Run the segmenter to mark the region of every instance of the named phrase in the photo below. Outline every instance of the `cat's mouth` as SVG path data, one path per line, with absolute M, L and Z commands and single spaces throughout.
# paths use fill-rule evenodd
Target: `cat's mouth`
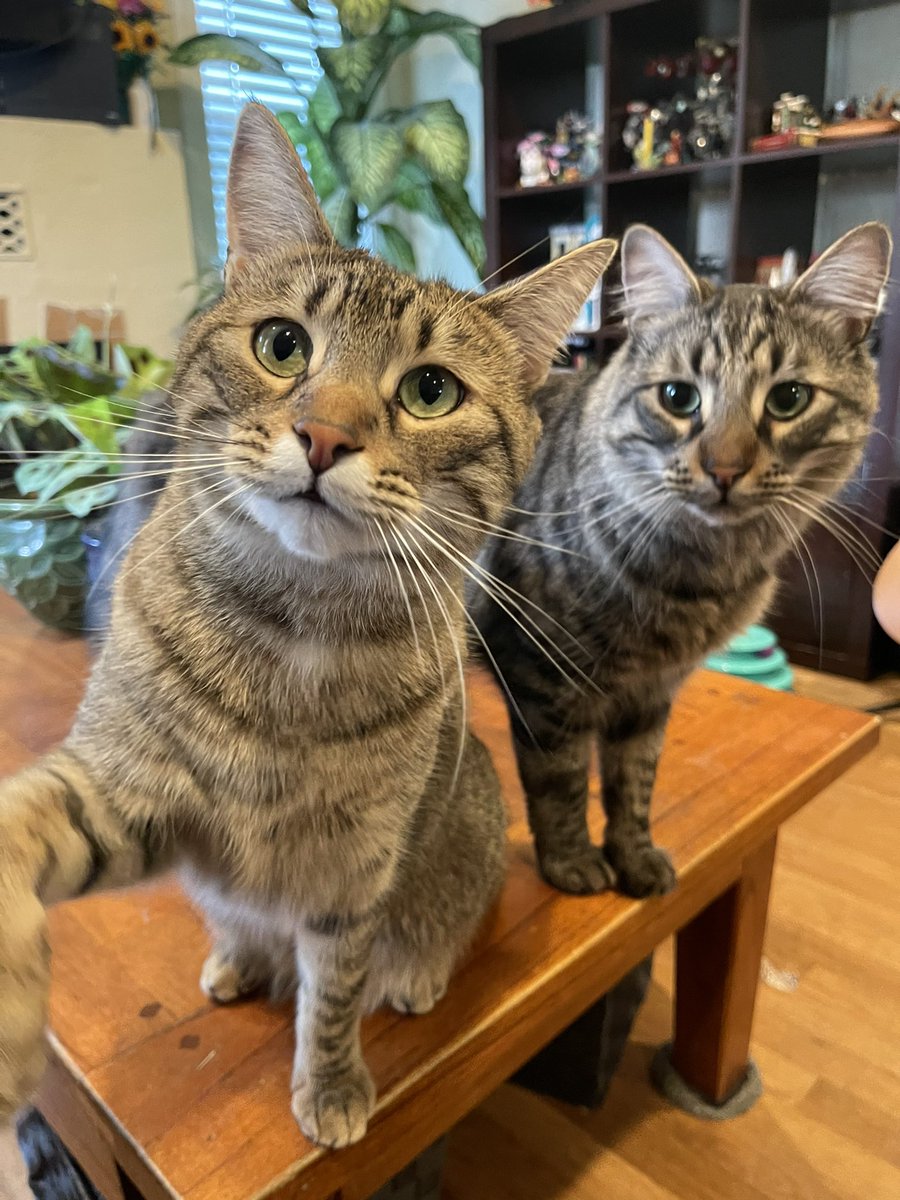
M 290 499 L 324 507 L 328 507 L 327 502 L 318 491 L 315 486 L 295 493 Z

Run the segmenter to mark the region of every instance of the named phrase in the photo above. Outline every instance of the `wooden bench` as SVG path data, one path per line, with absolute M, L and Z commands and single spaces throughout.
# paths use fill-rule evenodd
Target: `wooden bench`
M 378 1106 L 364 1141 L 341 1152 L 323 1152 L 305 1141 L 291 1117 L 288 1095 L 293 1036 L 291 1010 L 257 1001 L 220 1009 L 205 1002 L 196 982 L 208 943 L 201 924 L 173 883 L 66 904 L 53 913 L 52 1061 L 40 1101 L 40 1108 L 107 1200 L 362 1200 L 388 1181 L 674 932 L 678 943 L 673 1061 L 684 1080 L 713 1103 L 727 1099 L 744 1079 L 776 836 L 781 823 L 876 744 L 878 723 L 870 716 L 756 688 L 726 677 L 700 672 L 684 687 L 669 731 L 654 808 L 655 837 L 672 852 L 681 883 L 670 896 L 640 903 L 612 894 L 582 899 L 557 894 L 537 878 L 502 704 L 490 681 L 475 671 L 471 680 L 473 723 L 494 754 L 510 809 L 510 873 L 504 893 L 471 955 L 434 1013 L 416 1018 L 381 1012 L 364 1022 L 364 1049 L 378 1086 Z M 82 643 L 43 631 L 13 604 L 0 601 L 0 654 L 4 683 L 0 700 L 0 772 L 11 771 L 64 735 L 80 692 L 87 661 Z M 596 835 L 601 823 L 595 778 L 592 797 Z

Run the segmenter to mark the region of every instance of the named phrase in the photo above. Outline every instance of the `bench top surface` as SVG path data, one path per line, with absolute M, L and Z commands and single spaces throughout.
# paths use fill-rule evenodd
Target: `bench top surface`
M 410 1017 L 380 1011 L 364 1021 L 364 1052 L 378 1085 L 378 1104 L 367 1137 L 358 1145 L 336 1153 L 319 1151 L 300 1135 L 289 1110 L 292 1008 L 253 1000 L 222 1009 L 205 1002 L 197 983 L 208 942 L 202 925 L 173 883 L 61 905 L 51 916 L 54 969 L 52 1019 L 57 1085 L 75 1088 L 97 1113 L 149 1200 L 292 1200 L 297 1197 L 362 1200 L 447 1129 L 669 934 L 680 927 L 737 877 L 744 856 L 767 839 L 785 819 L 865 753 L 877 740 L 877 722 L 872 716 L 770 691 L 726 677 L 700 671 L 682 689 L 669 729 L 653 809 L 655 838 L 671 852 L 681 880 L 672 895 L 641 903 L 611 894 L 581 899 L 557 894 L 537 877 L 502 701 L 490 681 L 476 670 L 471 677 L 472 722 L 493 753 L 510 812 L 510 870 L 503 895 L 445 997 L 429 1015 Z M 88 660 L 83 643 L 43 631 L 15 605 L 0 597 L 0 771 L 7 774 L 64 736 L 80 694 Z M 603 828 L 595 774 L 591 807 L 595 835 Z

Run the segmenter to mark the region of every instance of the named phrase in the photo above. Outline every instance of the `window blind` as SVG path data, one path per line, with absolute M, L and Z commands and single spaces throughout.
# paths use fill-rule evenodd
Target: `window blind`
M 323 0 L 310 0 L 315 19 L 310 22 L 286 0 L 194 0 L 197 32 L 237 35 L 251 39 L 282 63 L 289 78 L 248 71 L 229 63 L 206 63 L 200 69 L 202 95 L 219 254 L 224 263 L 227 248 L 225 202 L 228 160 L 238 113 L 250 98 L 262 102 L 274 111 L 292 111 L 304 120 L 308 98 L 316 88 L 320 73 L 315 54 L 316 46 L 337 46 L 340 41 L 340 29 L 334 7 Z

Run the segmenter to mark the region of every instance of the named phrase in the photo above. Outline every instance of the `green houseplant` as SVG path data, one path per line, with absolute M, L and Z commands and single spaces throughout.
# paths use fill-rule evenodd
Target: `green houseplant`
M 485 258 L 482 224 L 463 186 L 469 163 L 469 139 L 464 120 L 450 99 L 425 103 L 406 109 L 384 109 L 379 103 L 381 89 L 394 63 L 423 37 L 434 34 L 447 35 L 474 66 L 481 66 L 478 28 L 459 17 L 436 11 L 421 14 L 394 0 L 333 0 L 342 30 L 340 46 L 317 49 L 322 76 L 310 101 L 305 122 L 289 111 L 278 114 L 284 128 L 308 161 L 311 178 L 336 237 L 344 246 L 368 245 L 402 270 L 416 271 L 415 253 L 407 237 L 388 218 L 394 205 L 451 228 L 479 275 Z M 221 59 L 255 71 L 284 74 L 282 64 L 247 39 L 206 33 L 183 42 L 172 51 L 170 60 L 183 66 Z M 290 1 L 310 21 L 315 16 L 307 0 Z
M 0 357 L 0 585 L 45 623 L 65 629 L 80 629 L 87 581 L 87 566 L 83 532 L 90 515 L 115 499 L 115 478 L 122 467 L 121 447 L 142 395 L 168 380 L 172 365 L 139 347 L 98 347 L 90 330 L 80 327 L 67 347 L 31 338 Z

